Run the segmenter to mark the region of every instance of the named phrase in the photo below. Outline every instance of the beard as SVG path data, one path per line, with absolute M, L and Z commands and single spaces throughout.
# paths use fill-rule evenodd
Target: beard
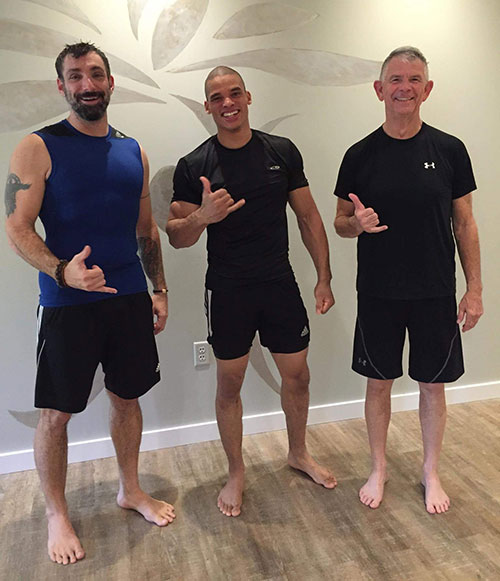
M 65 88 L 64 91 L 65 97 L 72 110 L 82 119 L 86 121 L 96 121 L 101 119 L 105 114 L 110 101 L 110 92 L 88 92 L 71 95 Z M 90 105 L 81 100 L 83 97 L 100 97 L 101 101 L 96 104 Z

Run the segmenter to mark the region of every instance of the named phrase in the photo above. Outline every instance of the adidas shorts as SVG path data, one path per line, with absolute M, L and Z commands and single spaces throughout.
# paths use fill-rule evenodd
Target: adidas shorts
M 235 359 L 246 355 L 249 351 L 256 333 L 258 331 L 261 344 L 274 353 L 294 353 L 302 351 L 308 346 L 310 337 L 308 317 L 296 281 L 292 276 L 277 281 L 246 285 L 227 289 L 205 290 L 205 308 L 208 326 L 208 342 L 212 345 L 216 358 L 226 360 Z
M 144 394 L 160 380 L 158 355 L 153 332 L 153 320 L 151 299 L 148 292 L 113 297 L 87 304 L 58 307 L 39 307 L 38 316 L 37 371 L 35 394 L 35 407 L 47 408 L 69 413 L 81 412 L 86 407 L 97 367 L 101 362 L 104 373 L 106 388 L 123 399 L 134 399 Z

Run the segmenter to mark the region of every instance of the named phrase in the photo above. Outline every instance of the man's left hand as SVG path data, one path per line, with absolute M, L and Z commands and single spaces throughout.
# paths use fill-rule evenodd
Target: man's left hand
M 156 335 L 165 329 L 168 313 L 168 294 L 162 294 L 158 293 L 152 295 L 153 314 L 154 322 L 154 334 Z
M 477 323 L 483 312 L 483 308 L 481 294 L 481 292 L 467 291 L 463 297 L 459 304 L 458 310 L 457 323 L 460 325 L 463 321 L 462 331 L 465 332 L 473 328 Z
M 335 304 L 335 300 L 329 283 L 325 282 L 318 282 L 314 290 L 314 294 L 316 301 L 316 314 L 324 314 Z

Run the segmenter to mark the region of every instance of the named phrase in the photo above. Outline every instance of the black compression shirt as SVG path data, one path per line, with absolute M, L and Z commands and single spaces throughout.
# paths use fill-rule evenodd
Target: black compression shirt
M 292 275 L 288 257 L 288 236 L 286 210 L 289 192 L 308 185 L 304 172 L 301 155 L 293 143 L 288 139 L 253 130 L 251 139 L 243 148 L 229 149 L 222 146 L 214 135 L 192 152 L 180 160 L 174 174 L 174 201 L 183 201 L 201 205 L 202 187 L 198 177 L 205 176 L 211 181 L 212 191 L 225 187 L 235 201 L 245 198 L 245 205 L 218 223 L 208 225 L 208 258 L 207 287 L 212 288 L 276 280 Z

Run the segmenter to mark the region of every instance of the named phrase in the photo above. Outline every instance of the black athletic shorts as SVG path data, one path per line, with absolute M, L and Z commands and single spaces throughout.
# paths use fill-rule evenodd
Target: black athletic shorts
M 87 404 L 97 366 L 101 363 L 104 371 L 106 388 L 121 398 L 134 399 L 144 394 L 160 380 L 159 361 L 153 331 L 152 303 L 148 292 L 110 298 L 88 304 L 58 307 L 39 307 L 38 316 L 37 372 L 35 392 L 35 407 L 53 409 L 69 413 L 83 412 Z
M 244 356 L 249 352 L 255 335 L 258 330 L 261 344 L 274 353 L 293 353 L 300 352 L 308 346 L 310 334 L 308 317 L 296 281 L 292 276 L 277 281 L 241 286 L 229 289 L 205 290 L 205 308 L 208 326 L 208 342 L 212 345 L 216 358 L 225 360 L 234 359 Z
M 358 313 L 355 333 L 352 369 L 363 376 L 378 379 L 395 379 L 403 374 L 401 361 L 406 332 L 408 328 L 410 348 L 409 359 L 409 374 L 412 379 L 425 383 L 446 383 L 456 381 L 464 372 L 464 368 L 460 332 L 457 322 L 457 310 L 455 296 L 413 300 L 403 300 L 385 299 L 358 294 Z

